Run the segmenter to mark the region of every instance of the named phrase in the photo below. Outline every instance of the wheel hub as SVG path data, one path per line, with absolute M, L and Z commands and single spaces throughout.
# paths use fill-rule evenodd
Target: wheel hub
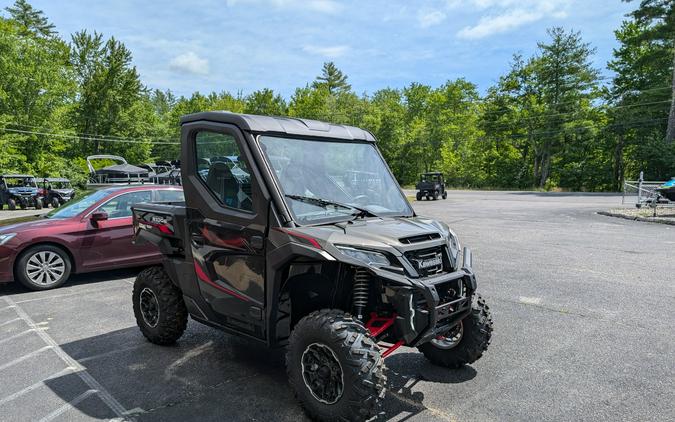
M 343 393 L 344 387 L 343 371 L 340 363 L 333 351 L 326 345 L 318 343 L 311 343 L 304 351 L 301 358 L 302 373 L 304 382 L 306 386 L 316 400 L 326 404 L 334 404 L 340 399 Z
M 435 339 L 431 340 L 431 343 L 438 348 L 446 350 L 451 349 L 457 346 L 460 342 L 463 336 L 463 324 L 460 320 L 459 324 L 446 334 L 440 336 Z
M 49 251 L 40 251 L 29 257 L 26 264 L 26 275 L 30 281 L 38 285 L 48 286 L 56 283 L 61 280 L 65 272 L 66 265 L 64 259 L 57 253 Z
M 159 304 L 156 296 L 154 292 L 150 289 L 146 287 L 141 291 L 140 296 L 140 308 L 142 317 L 145 323 L 149 326 L 154 328 L 157 324 L 159 319 Z

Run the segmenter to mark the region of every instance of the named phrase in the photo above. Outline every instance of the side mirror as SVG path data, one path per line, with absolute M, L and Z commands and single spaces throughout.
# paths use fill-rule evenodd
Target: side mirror
M 101 211 L 95 211 L 90 215 L 90 219 L 92 222 L 96 222 L 108 220 L 109 216 L 107 212 Z

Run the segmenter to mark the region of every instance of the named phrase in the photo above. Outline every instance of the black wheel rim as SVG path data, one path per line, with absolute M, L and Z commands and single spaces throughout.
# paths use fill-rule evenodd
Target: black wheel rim
M 334 353 L 328 346 L 318 343 L 312 343 L 304 350 L 301 360 L 302 372 L 304 383 L 316 400 L 325 404 L 334 404 L 341 398 L 344 388 L 343 372 L 339 361 Z
M 157 325 L 159 318 L 159 304 L 156 296 L 152 290 L 146 287 L 141 291 L 140 296 L 140 308 L 143 320 L 148 326 L 153 327 Z

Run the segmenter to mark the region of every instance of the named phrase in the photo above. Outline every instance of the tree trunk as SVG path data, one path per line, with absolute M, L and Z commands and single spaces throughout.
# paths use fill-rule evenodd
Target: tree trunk
M 675 139 L 675 52 L 673 58 L 673 69 L 672 92 L 671 103 L 666 134 L 666 143 L 672 143 Z
M 624 134 L 622 133 L 618 135 L 618 141 L 614 151 L 614 166 L 613 183 L 615 191 L 619 191 L 621 190 L 624 177 L 623 151 L 624 145 Z
M 550 153 L 544 153 L 546 154 L 542 157 L 541 168 L 541 177 L 539 183 L 539 187 L 542 188 L 546 185 L 547 180 L 549 176 L 551 162 L 551 158 Z

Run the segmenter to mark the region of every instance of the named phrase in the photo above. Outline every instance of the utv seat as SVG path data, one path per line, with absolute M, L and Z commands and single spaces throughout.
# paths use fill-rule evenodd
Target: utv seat
M 238 197 L 239 187 L 237 181 L 234 177 L 229 167 L 223 162 L 218 161 L 211 164 L 206 181 L 208 187 L 216 196 L 221 202 L 227 206 L 235 208 L 240 208 Z

